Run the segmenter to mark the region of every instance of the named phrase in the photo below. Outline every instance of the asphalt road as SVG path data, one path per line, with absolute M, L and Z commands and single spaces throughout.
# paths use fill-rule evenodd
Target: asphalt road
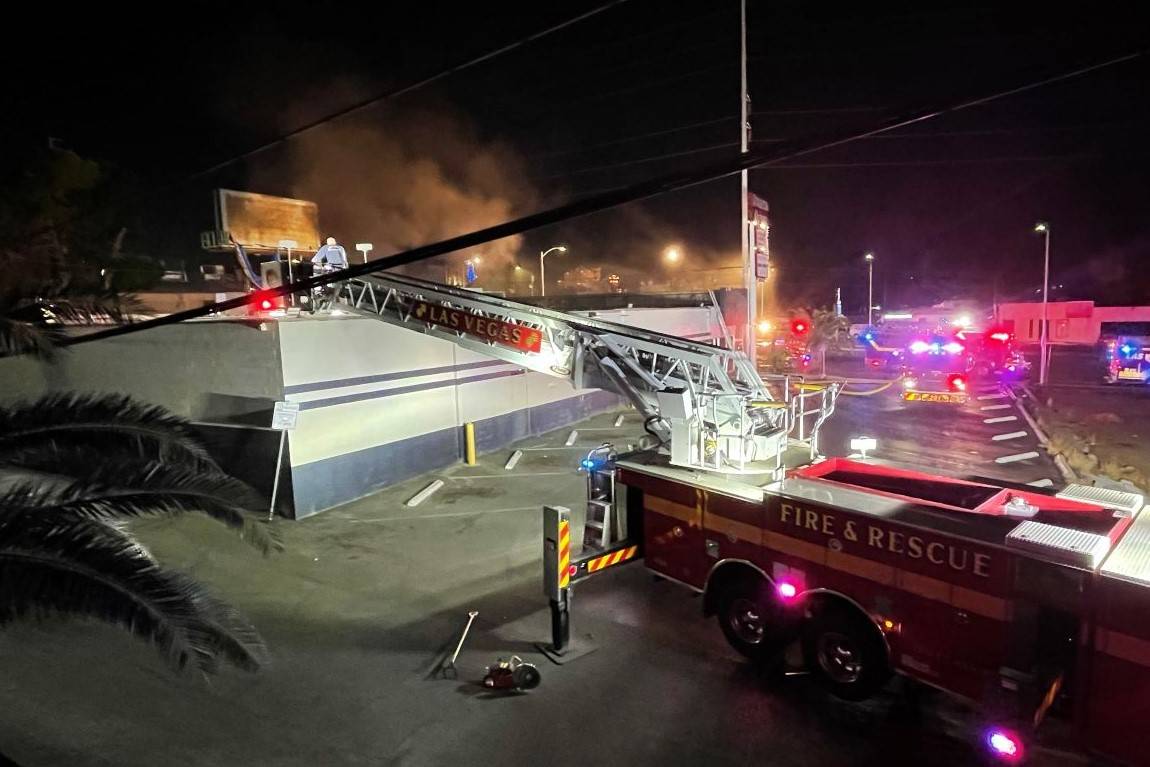
M 689 765 L 801 767 L 975 764 L 977 756 L 963 711 L 944 696 L 895 679 L 884 693 L 863 704 L 847 704 L 823 694 L 804 676 L 762 677 L 727 646 L 714 620 L 703 618 L 698 598 L 670 582 L 655 580 L 638 564 L 615 569 L 578 586 L 574 599 L 572 634 L 598 649 L 564 666 L 551 665 L 532 645 L 550 636 L 540 577 L 541 504 L 568 504 L 579 530 L 584 482 L 574 470 L 580 453 L 606 439 L 623 444 L 642 432 L 634 414 L 618 429 L 609 414 L 581 424 L 575 446 L 565 447 L 569 429 L 525 441 L 523 458 L 512 472 L 503 468 L 507 453 L 484 456 L 477 467 L 458 466 L 388 488 L 377 495 L 299 522 L 281 522 L 286 552 L 264 559 L 207 521 L 157 520 L 135 527 L 159 558 L 198 577 L 250 616 L 267 639 L 274 663 L 256 676 L 227 672 L 209 682 L 167 671 L 151 649 L 110 628 L 79 623 L 16 624 L 0 632 L 0 749 L 22 766 L 269 765 L 288 767 L 395 765 Z M 989 438 L 1004 427 L 981 422 L 1011 409 L 980 411 L 989 403 L 1012 406 L 1009 399 L 982 400 L 963 407 L 911 407 L 888 395 L 845 399 L 827 434 L 827 451 L 846 453 L 844 441 L 859 430 L 879 437 L 881 458 L 927 460 L 979 474 L 1000 468 L 993 458 L 1033 447 L 1031 439 L 999 445 Z M 490 694 L 480 684 L 486 665 L 515 653 L 540 666 L 543 683 L 529 694 Z M 457 638 L 469 609 L 480 612 L 452 680 L 433 673 Z M 1041 460 L 1000 469 L 1026 481 L 1053 476 Z M 435 476 L 445 487 L 415 509 L 402 503 Z M 1056 763 L 1042 754 L 1036 764 Z
M 878 438 L 878 449 L 870 454 L 877 458 L 935 468 L 948 472 L 997 478 L 1024 483 L 1049 481 L 1056 484 L 1061 483 L 1058 470 L 1043 449 L 1013 395 L 993 381 L 972 384 L 969 400 L 962 404 L 903 401 L 898 384 L 872 396 L 851 396 L 850 392 L 864 392 L 878 387 L 872 383 L 850 384 L 839 398 L 837 411 L 824 428 L 821 450 L 828 455 L 848 455 L 851 437 L 868 436 Z

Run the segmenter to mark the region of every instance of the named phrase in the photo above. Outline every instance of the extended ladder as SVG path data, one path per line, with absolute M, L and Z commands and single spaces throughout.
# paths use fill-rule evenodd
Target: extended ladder
M 674 464 L 725 472 L 778 471 L 790 428 L 790 408 L 781 408 L 747 358 L 740 352 L 620 324 L 528 305 L 507 299 L 406 276 L 383 274 L 357 277 L 336 284 L 324 308 L 338 307 L 447 340 L 457 345 L 544 374 L 568 379 L 577 388 L 598 388 L 614 391 L 628 398 L 644 418 L 647 430 L 657 437 Z

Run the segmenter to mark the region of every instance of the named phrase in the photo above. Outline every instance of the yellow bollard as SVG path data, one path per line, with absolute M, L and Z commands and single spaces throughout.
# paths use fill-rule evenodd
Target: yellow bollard
M 465 463 L 468 465 L 476 465 L 476 449 L 474 424 L 469 422 L 464 424 L 465 434 Z

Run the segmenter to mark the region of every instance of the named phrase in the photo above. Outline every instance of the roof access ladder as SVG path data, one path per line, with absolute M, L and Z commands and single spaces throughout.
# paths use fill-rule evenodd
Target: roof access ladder
M 780 472 L 795 409 L 773 395 L 748 359 L 740 352 L 625 325 L 529 305 L 498 297 L 411 277 L 386 273 L 351 278 L 335 284 L 320 308 L 338 308 L 449 341 L 457 345 L 544 374 L 568 379 L 576 388 L 601 388 L 627 397 L 645 419 L 645 426 L 676 465 L 726 473 Z

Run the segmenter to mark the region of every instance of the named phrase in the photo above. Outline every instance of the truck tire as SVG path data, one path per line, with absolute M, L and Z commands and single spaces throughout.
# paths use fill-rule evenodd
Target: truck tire
M 855 611 L 835 605 L 827 605 L 813 613 L 807 620 L 803 628 L 802 645 L 806 665 L 822 686 L 838 698 L 851 701 L 860 701 L 870 697 L 884 686 L 891 673 L 887 649 L 877 628 L 866 617 Z
M 746 658 L 756 662 L 768 662 L 779 654 L 786 644 L 787 627 L 783 618 L 783 608 L 774 597 L 773 591 L 765 578 L 739 577 L 726 584 L 719 596 L 717 618 L 724 635 L 731 646 Z

